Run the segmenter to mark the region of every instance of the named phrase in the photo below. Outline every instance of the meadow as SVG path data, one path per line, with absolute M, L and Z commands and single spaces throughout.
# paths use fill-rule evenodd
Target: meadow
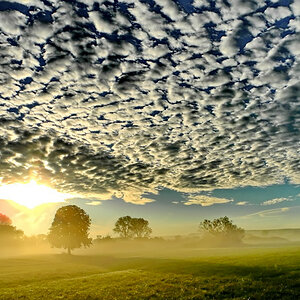
M 116 243 L 111 245 L 84 250 L 75 251 L 73 255 L 69 255 L 61 253 L 27 255 L 6 257 L 0 259 L 0 299 L 4 300 L 11 299 L 75 299 L 181 299 L 300 299 L 300 245 L 259 247 L 215 248 L 187 248 L 159 246 L 149 247 L 145 244 L 130 246 L 120 243 Z

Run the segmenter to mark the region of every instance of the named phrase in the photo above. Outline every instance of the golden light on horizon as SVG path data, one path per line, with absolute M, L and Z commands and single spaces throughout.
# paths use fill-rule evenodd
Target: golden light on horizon
M 71 198 L 76 196 L 70 194 L 58 192 L 58 191 L 50 187 L 36 183 L 34 180 L 33 180 L 28 183 L 16 183 L 0 186 L 0 199 L 13 201 L 18 204 L 26 207 L 32 209 L 43 204 L 65 202 L 66 199 Z

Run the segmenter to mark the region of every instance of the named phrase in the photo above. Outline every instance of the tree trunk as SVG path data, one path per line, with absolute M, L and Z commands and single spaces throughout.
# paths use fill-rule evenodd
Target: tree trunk
M 68 249 L 68 254 L 71 255 L 71 250 L 69 246 Z

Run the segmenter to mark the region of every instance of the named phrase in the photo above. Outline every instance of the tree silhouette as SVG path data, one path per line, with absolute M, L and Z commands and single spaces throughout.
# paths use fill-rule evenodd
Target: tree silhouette
M 132 237 L 131 225 L 132 219 L 130 216 L 123 216 L 125 217 L 120 217 L 115 224 L 115 228 L 112 230 L 117 233 L 123 238 L 128 238 Z
M 213 220 L 212 221 L 207 219 L 201 222 L 199 228 L 201 232 L 207 233 L 216 237 L 223 238 L 224 238 L 229 241 L 231 241 L 240 242 L 242 239 L 244 235 L 244 229 L 241 228 L 236 225 L 234 225 L 230 219 L 226 216 L 225 217 L 221 217 Z
M 8 242 L 16 241 L 21 239 L 24 235 L 24 232 L 21 230 L 16 229 L 16 227 L 11 225 L 0 225 L 0 240 L 4 240 Z
M 149 226 L 149 222 L 146 220 L 142 218 L 133 218 L 129 216 L 123 216 L 125 217 L 120 217 L 115 224 L 114 232 L 118 233 L 122 238 L 129 238 L 136 237 L 138 238 L 147 237 L 151 234 L 152 230 Z
M 91 220 L 84 210 L 75 205 L 70 205 L 59 208 L 57 211 L 51 226 L 49 230 L 48 239 L 50 243 L 54 247 L 59 248 L 63 248 L 68 250 L 68 254 L 71 254 L 71 250 L 78 248 L 82 246 L 87 247 L 91 245 L 92 240 L 89 236 L 89 229 L 91 224 Z
M 1 213 L 0 214 L 0 225 L 11 225 L 12 223 L 11 219 L 7 216 Z
M 19 240 L 24 236 L 24 232 L 21 230 L 16 229 L 16 227 L 14 226 L 12 226 L 12 222 L 11 219 L 7 216 L 1 213 L 0 214 L 0 238 L 1 242 L 11 242 Z
M 149 237 L 152 232 L 152 230 L 149 226 L 149 222 L 146 220 L 142 218 L 132 218 L 131 225 L 131 230 L 134 236 L 135 236 L 138 238 Z

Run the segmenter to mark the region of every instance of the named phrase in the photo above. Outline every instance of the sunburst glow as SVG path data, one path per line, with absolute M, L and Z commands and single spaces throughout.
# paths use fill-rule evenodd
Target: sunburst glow
M 18 204 L 26 207 L 31 209 L 43 204 L 52 203 L 65 202 L 66 199 L 74 197 L 74 195 L 69 194 L 65 193 L 61 193 L 56 190 L 44 185 L 37 184 L 34 180 L 26 184 L 22 183 L 16 183 L 3 186 L 0 187 L 0 199 L 10 200 Z

